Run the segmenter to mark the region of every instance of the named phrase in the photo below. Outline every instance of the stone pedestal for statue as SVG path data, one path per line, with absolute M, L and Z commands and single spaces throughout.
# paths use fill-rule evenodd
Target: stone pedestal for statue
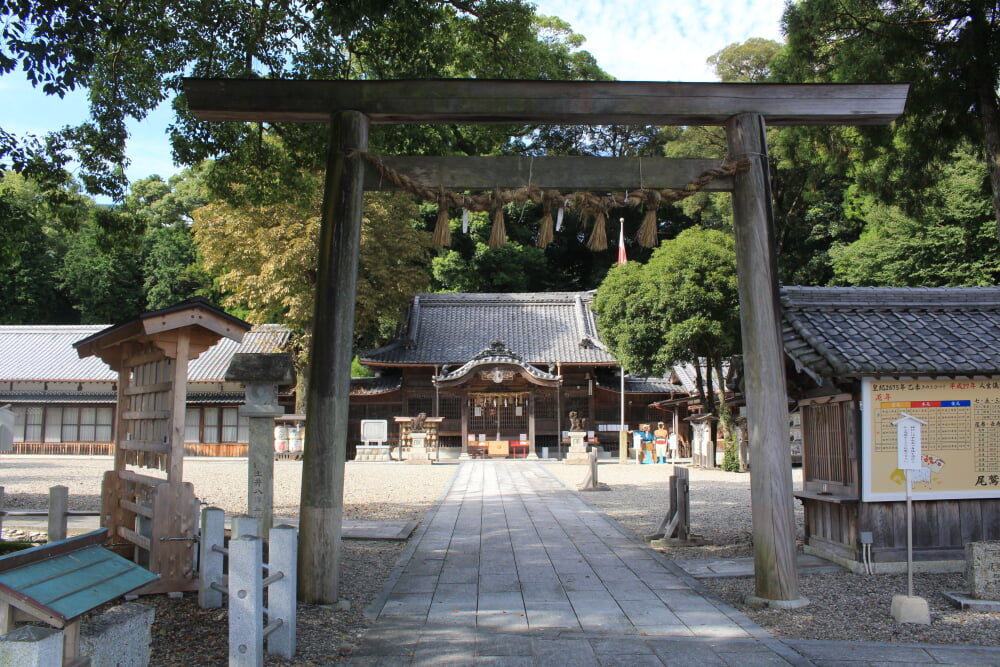
M 943 594 L 956 606 L 963 609 L 969 609 L 979 612 L 1000 613 L 1000 540 L 969 542 L 965 545 L 966 562 L 966 582 L 972 590 L 968 592 L 955 592 L 947 591 Z
M 589 459 L 586 440 L 587 434 L 585 431 L 569 431 L 570 445 L 567 455 L 564 461 L 565 464 L 576 465 L 589 465 Z
M 433 463 L 426 446 L 426 433 L 419 433 L 415 432 L 410 434 L 411 442 L 408 457 L 406 461 L 408 464 L 429 465 Z

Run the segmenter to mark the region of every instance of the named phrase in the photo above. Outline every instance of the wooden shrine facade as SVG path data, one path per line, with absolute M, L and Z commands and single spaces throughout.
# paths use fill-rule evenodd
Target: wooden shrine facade
M 546 447 L 549 457 L 557 457 L 568 445 L 564 433 L 568 428 L 567 414 L 572 410 L 586 420 L 594 442 L 609 450 L 617 450 L 622 393 L 618 365 L 600 340 L 590 306 L 591 292 L 565 293 L 483 294 L 422 294 L 415 297 L 399 337 L 387 346 L 360 355 L 360 362 L 379 374 L 373 378 L 355 378 L 352 382 L 350 422 L 351 442 L 358 442 L 361 419 L 386 419 L 391 425 L 396 417 L 424 414 L 443 418 L 436 434 L 442 457 L 475 456 L 485 442 L 511 442 L 511 456 L 539 457 Z M 650 404 L 686 390 L 668 380 L 625 377 L 626 424 L 632 429 L 657 417 Z M 390 428 L 390 446 L 397 447 L 399 433 Z
M 905 414 L 925 421 L 922 443 L 923 465 L 918 473 L 927 480 L 914 483 L 913 555 L 918 568 L 936 560 L 936 568 L 964 569 L 967 542 L 1000 539 L 1000 438 L 994 425 L 1000 422 L 1000 288 L 847 288 L 786 287 L 782 289 L 784 345 L 790 362 L 790 387 L 801 409 L 803 489 L 795 494 L 804 506 L 806 549 L 861 571 L 869 558 L 876 571 L 897 571 L 906 564 L 905 474 L 896 468 L 897 434 L 893 423 Z

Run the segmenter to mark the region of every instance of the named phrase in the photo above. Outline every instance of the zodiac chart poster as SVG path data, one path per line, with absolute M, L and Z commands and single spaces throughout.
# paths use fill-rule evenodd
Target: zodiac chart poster
M 916 500 L 993 498 L 1000 497 L 1000 378 L 918 380 L 904 379 L 865 379 L 862 384 L 862 439 L 864 451 L 862 459 L 863 501 L 886 501 L 905 500 L 906 480 L 904 472 L 897 468 L 897 420 L 909 415 L 921 421 L 921 469 L 911 471 L 912 497 Z

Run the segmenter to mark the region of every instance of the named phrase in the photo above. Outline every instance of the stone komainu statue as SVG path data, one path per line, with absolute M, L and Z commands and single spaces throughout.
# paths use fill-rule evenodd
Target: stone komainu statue
M 586 418 L 579 418 L 577 411 L 571 411 L 568 415 L 570 422 L 570 431 L 580 432 L 586 429 Z
M 426 417 L 427 417 L 426 413 L 420 411 L 413 421 L 412 432 L 423 432 L 424 430 Z

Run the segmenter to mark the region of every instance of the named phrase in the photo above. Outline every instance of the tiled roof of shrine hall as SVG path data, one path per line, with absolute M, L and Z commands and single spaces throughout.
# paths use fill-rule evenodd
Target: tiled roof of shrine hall
M 968 376 L 1000 374 L 1000 287 L 921 288 L 827 287 L 781 287 L 781 300 L 783 308 L 782 325 L 785 352 L 799 368 L 817 376 L 836 377 L 887 376 Z
M 546 369 L 551 364 L 615 365 L 614 358 L 599 339 L 594 315 L 590 308 L 593 292 L 558 292 L 554 293 L 504 293 L 472 294 L 458 293 L 420 294 L 414 298 L 400 336 L 387 346 L 359 355 L 362 362 L 381 365 L 407 365 L 464 364 L 495 341 L 500 341 L 530 364 Z

